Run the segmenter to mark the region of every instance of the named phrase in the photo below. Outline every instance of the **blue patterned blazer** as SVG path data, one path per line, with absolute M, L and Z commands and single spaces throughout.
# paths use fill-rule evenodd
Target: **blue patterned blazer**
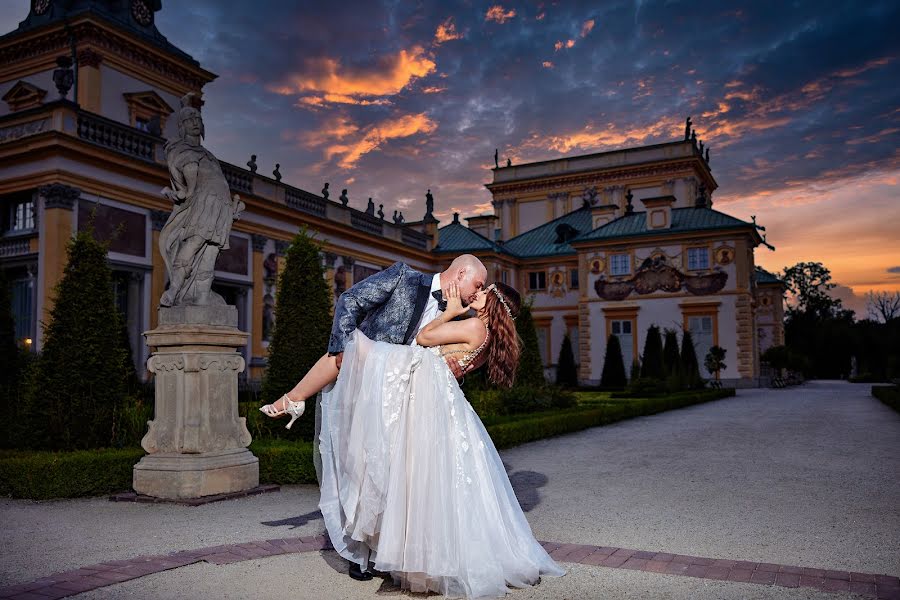
M 433 274 L 424 274 L 401 262 L 397 263 L 356 283 L 340 295 L 337 301 L 328 349 L 330 355 L 341 353 L 354 329 L 358 328 L 371 340 L 400 344 L 409 344 L 417 333 L 416 328 L 428 300 Z

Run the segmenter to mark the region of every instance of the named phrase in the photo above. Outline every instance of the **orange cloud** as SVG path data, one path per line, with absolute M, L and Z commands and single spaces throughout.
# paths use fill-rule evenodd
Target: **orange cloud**
M 534 18 L 537 20 L 542 20 L 545 18 L 546 14 L 545 12 L 541 12 Z
M 326 162 L 336 158 L 338 166 L 347 169 L 354 167 L 363 156 L 381 147 L 392 139 L 405 138 L 421 133 L 428 134 L 436 130 L 437 124 L 424 113 L 419 113 L 392 118 L 361 129 L 345 119 L 329 122 L 320 130 L 306 135 L 306 142 L 315 141 L 315 146 L 323 147 Z
M 516 11 L 513 9 L 506 11 L 501 5 L 494 5 L 487 10 L 485 17 L 485 21 L 493 21 L 502 24 L 511 19 L 516 15 Z
M 440 93 L 446 91 L 447 87 L 430 86 L 422 88 L 422 92 L 428 94 L 436 93 Z
M 583 38 L 587 36 L 591 31 L 594 27 L 595 23 L 594 19 L 590 19 L 585 22 L 582 27 L 580 35 Z
M 545 68 L 554 68 L 554 64 L 550 61 L 543 61 L 541 65 Z
M 551 150 L 562 153 L 566 153 L 574 151 L 587 152 L 596 152 L 628 145 L 641 145 L 652 139 L 657 139 L 665 135 L 674 136 L 677 132 L 678 128 L 671 119 L 665 118 L 647 126 L 621 130 L 612 123 L 608 123 L 605 128 L 600 129 L 592 125 L 587 125 L 581 130 L 566 134 L 546 136 L 535 133 L 523 144 L 523 148 L 541 151 Z
M 452 16 L 446 19 L 445 21 L 438 25 L 435 35 L 434 44 L 438 45 L 445 42 L 462 38 L 462 34 L 457 31 Z
M 388 105 L 392 104 L 390 100 L 385 98 L 370 100 L 355 98 L 356 97 L 340 94 L 329 94 L 321 96 L 309 96 L 301 97 L 294 106 L 301 107 L 320 107 L 329 104 L 334 104 L 371 105 Z
M 324 101 L 328 101 L 328 94 L 336 99 L 357 98 L 367 98 L 397 94 L 416 78 L 423 77 L 435 71 L 436 65 L 432 59 L 420 45 L 412 48 L 400 50 L 397 54 L 383 58 L 373 67 L 360 69 L 345 67 L 336 59 L 325 57 L 306 60 L 302 72 L 289 75 L 284 82 L 270 86 L 268 90 L 283 95 L 299 94 L 308 92 L 321 93 Z

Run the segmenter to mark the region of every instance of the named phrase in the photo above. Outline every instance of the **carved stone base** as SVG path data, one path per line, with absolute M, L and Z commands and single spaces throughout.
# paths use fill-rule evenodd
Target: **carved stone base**
M 159 308 L 159 327 L 144 334 L 150 347 L 156 349 L 148 361 L 148 369 L 155 374 L 155 402 L 154 419 L 148 422 L 148 431 L 140 444 L 149 453 L 134 467 L 133 486 L 138 493 L 161 498 L 182 499 L 234 492 L 256 487 L 259 482 L 257 458 L 246 449 L 252 440 L 243 417 L 238 416 L 238 374 L 245 369 L 244 358 L 235 350 L 245 344 L 248 334 L 236 329 L 237 313 L 233 306 Z
M 147 455 L 134 467 L 133 488 L 137 493 L 160 498 L 175 499 L 197 498 L 205 496 L 235 492 L 256 487 L 259 481 L 259 470 L 258 459 L 247 449 L 242 448 L 223 451 L 199 454 L 180 454 L 160 453 Z

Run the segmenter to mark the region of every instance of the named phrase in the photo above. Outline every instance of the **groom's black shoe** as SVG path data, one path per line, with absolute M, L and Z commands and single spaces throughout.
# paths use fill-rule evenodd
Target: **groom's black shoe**
M 367 571 L 362 571 L 360 565 L 354 562 L 350 562 L 349 571 L 349 575 L 352 579 L 360 581 L 367 581 L 373 579 L 373 574 Z

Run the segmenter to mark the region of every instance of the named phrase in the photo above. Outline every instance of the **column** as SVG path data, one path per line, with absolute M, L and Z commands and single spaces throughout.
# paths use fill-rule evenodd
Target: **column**
M 102 94 L 100 65 L 102 61 L 102 56 L 92 49 L 86 48 L 77 53 L 78 80 L 78 92 L 77 103 L 85 110 L 100 114 L 102 110 L 101 102 Z
M 38 307 L 37 314 L 40 321 L 49 322 L 53 306 L 54 289 L 63 274 L 67 260 L 67 244 L 72 237 L 74 224 L 73 213 L 75 203 L 82 190 L 67 185 L 56 183 L 42 186 L 38 190 L 41 203 L 39 222 L 39 272 L 37 300 Z M 37 327 L 36 338 L 37 350 L 41 348 L 43 332 L 41 327 Z
M 152 262 L 150 300 L 151 307 L 150 314 L 150 330 L 155 329 L 158 325 L 158 316 L 156 308 L 159 304 L 160 299 L 165 290 L 167 275 L 159 243 L 159 235 L 170 214 L 168 211 L 156 210 L 151 210 L 152 242 L 151 246 Z
M 268 239 L 265 235 L 251 234 L 252 252 L 252 298 L 251 305 L 252 317 L 250 329 L 251 349 L 251 358 L 266 356 L 266 349 L 263 345 L 263 316 L 265 285 L 264 279 L 265 273 L 263 264 L 265 256 L 264 252 Z M 251 359 L 250 364 L 254 364 Z
M 353 267 L 355 263 L 355 259 L 351 256 L 344 256 L 342 259 L 345 270 L 346 276 L 346 289 L 349 289 L 354 283 Z

